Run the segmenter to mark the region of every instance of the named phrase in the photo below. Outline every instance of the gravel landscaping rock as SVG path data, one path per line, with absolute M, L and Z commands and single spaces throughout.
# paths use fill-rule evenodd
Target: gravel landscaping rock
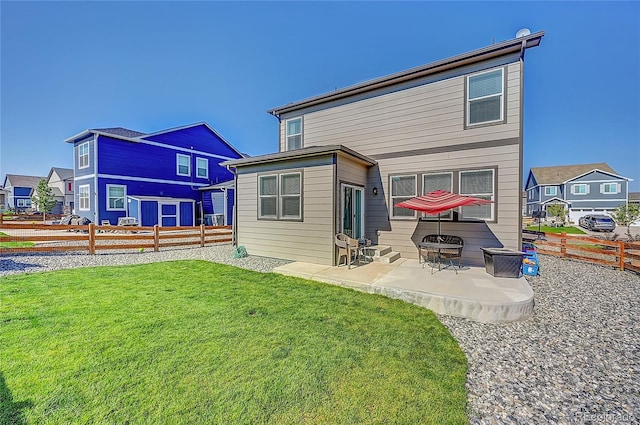
M 440 315 L 440 320 L 448 327 L 467 355 L 469 366 L 467 381 L 469 419 L 474 424 L 531 423 L 621 423 L 640 423 L 640 277 L 634 274 L 583 262 L 564 260 L 549 256 L 540 256 L 541 276 L 527 278 L 535 293 L 534 315 L 526 321 L 503 324 L 485 324 Z
M 540 255 L 540 277 L 526 277 L 536 293 L 534 315 L 526 321 L 502 324 L 485 324 L 448 316 L 438 316 L 455 337 L 468 358 L 469 368 L 467 379 L 469 421 L 474 424 L 532 423 L 559 424 L 640 423 L 640 276 L 597 265 Z M 55 255 L 23 255 L 0 258 L 0 276 L 17 273 L 44 271 L 78 267 L 135 264 L 184 259 L 207 260 L 265 272 L 289 261 L 252 256 L 235 260 L 231 244 L 201 248 L 177 249 L 158 252 Z
M 223 244 L 204 247 L 163 250 L 158 252 L 149 251 L 109 252 L 92 255 L 80 252 L 72 254 L 58 254 L 50 253 L 39 255 L 15 255 L 7 257 L 0 256 L 0 276 L 28 272 L 38 272 L 81 267 L 127 265 L 179 260 L 203 260 L 226 264 L 262 272 L 270 272 L 276 267 L 289 263 L 290 261 L 250 255 L 244 258 L 233 258 L 234 247 L 230 244 Z

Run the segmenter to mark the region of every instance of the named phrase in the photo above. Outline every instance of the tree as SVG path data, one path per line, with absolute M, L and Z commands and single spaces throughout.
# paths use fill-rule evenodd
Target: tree
M 630 241 L 634 238 L 630 230 L 630 226 L 640 218 L 640 206 L 635 204 L 623 204 L 615 208 L 614 212 L 610 214 L 611 217 L 617 225 L 623 226 L 627 226 L 627 235 Z
M 553 216 L 562 221 L 564 221 L 565 213 L 565 208 L 563 205 L 557 204 L 550 204 L 552 205 L 548 205 L 547 210 L 549 216 Z
M 36 208 L 39 211 L 43 213 L 43 221 L 45 221 L 46 213 L 49 213 L 53 208 L 57 202 L 54 197 L 51 187 L 48 186 L 46 179 L 41 179 L 38 184 L 37 188 L 32 197 L 31 196 L 32 203 Z

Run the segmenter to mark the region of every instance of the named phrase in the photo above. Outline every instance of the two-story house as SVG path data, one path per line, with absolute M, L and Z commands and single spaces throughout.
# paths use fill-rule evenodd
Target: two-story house
M 356 238 L 367 237 L 375 244 L 390 246 L 403 257 L 418 258 L 416 246 L 426 234 L 436 233 L 437 219 L 395 205 L 400 202 L 438 189 L 493 200 L 489 205 L 464 207 L 443 216 L 442 231 L 464 238 L 463 261 L 468 264 L 483 265 L 482 247 L 506 247 L 518 249 L 521 243 L 521 214 L 524 56 L 527 49 L 539 45 L 544 33 L 538 32 L 449 58 L 273 109 L 268 112 L 279 120 L 279 153 L 225 162 L 236 174 L 236 243 L 245 246 L 249 253 L 328 265 L 336 265 L 335 233 L 345 233 Z
M 31 197 L 33 192 L 37 187 L 39 183 L 45 177 L 29 176 L 24 175 L 6 174 L 3 186 L 5 191 L 6 199 L 6 205 L 7 209 L 13 209 L 18 212 L 23 212 L 32 207 L 32 202 Z
M 215 214 L 211 191 L 199 190 L 205 187 L 232 180 L 234 176 L 219 162 L 242 158 L 241 154 L 228 142 L 206 123 L 203 122 L 148 134 L 122 128 L 107 128 L 86 130 L 64 141 L 73 145 L 74 157 L 74 213 L 98 223 L 108 222 L 116 225 L 120 217 L 134 217 L 142 226 L 191 226 L 203 221 L 206 214 Z M 233 203 L 233 197 L 224 204 Z
M 525 189 L 527 196 L 526 214 L 530 216 L 537 211 L 546 211 L 549 205 L 559 204 L 563 206 L 570 221 L 577 223 L 580 217 L 589 214 L 608 214 L 620 205 L 628 204 L 628 182 L 632 179 L 618 175 L 618 173 L 606 163 L 596 163 L 592 164 L 584 164 L 543 167 L 532 167 L 527 178 Z
M 56 204 L 51 211 L 52 214 L 70 214 L 73 209 L 73 176 L 74 170 L 72 169 L 56 167 L 52 167 L 47 177 L 47 185 L 51 188 Z

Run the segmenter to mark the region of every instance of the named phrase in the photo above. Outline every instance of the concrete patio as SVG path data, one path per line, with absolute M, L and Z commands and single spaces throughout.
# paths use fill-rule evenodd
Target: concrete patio
M 525 319 L 533 314 L 534 296 L 532 289 L 524 277 L 516 278 L 498 278 L 486 273 L 485 268 L 473 267 L 462 267 L 456 275 L 454 269 L 434 270 L 433 274 L 430 266 L 423 266 L 413 259 L 400 259 L 390 264 L 373 262 L 348 269 L 346 266 L 335 267 L 299 262 L 290 263 L 276 268 L 274 272 L 313 280 L 354 289 L 364 292 L 379 294 L 428 308 L 436 313 L 461 317 L 480 322 L 511 322 Z

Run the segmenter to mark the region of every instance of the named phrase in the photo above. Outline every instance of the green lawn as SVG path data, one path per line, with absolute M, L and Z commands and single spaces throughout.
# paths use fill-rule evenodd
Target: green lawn
M 0 242 L 0 248 L 15 248 L 30 247 L 34 246 L 34 242 Z M 2 232 L 0 232 L 0 236 L 8 236 L 8 235 Z
M 585 234 L 587 233 L 578 228 L 573 226 L 559 227 L 554 227 L 541 225 L 540 227 L 540 231 L 548 233 L 560 233 L 564 232 L 568 234 Z M 539 230 L 538 225 L 533 225 L 526 227 L 526 230 L 537 231 Z
M 180 261 L 134 266 L 77 269 L 0 278 L 0 424 L 121 423 L 144 424 L 244 423 L 249 424 L 316 423 L 466 423 L 466 358 L 446 328 L 428 310 L 398 301 L 301 279 L 260 273 L 203 261 Z

